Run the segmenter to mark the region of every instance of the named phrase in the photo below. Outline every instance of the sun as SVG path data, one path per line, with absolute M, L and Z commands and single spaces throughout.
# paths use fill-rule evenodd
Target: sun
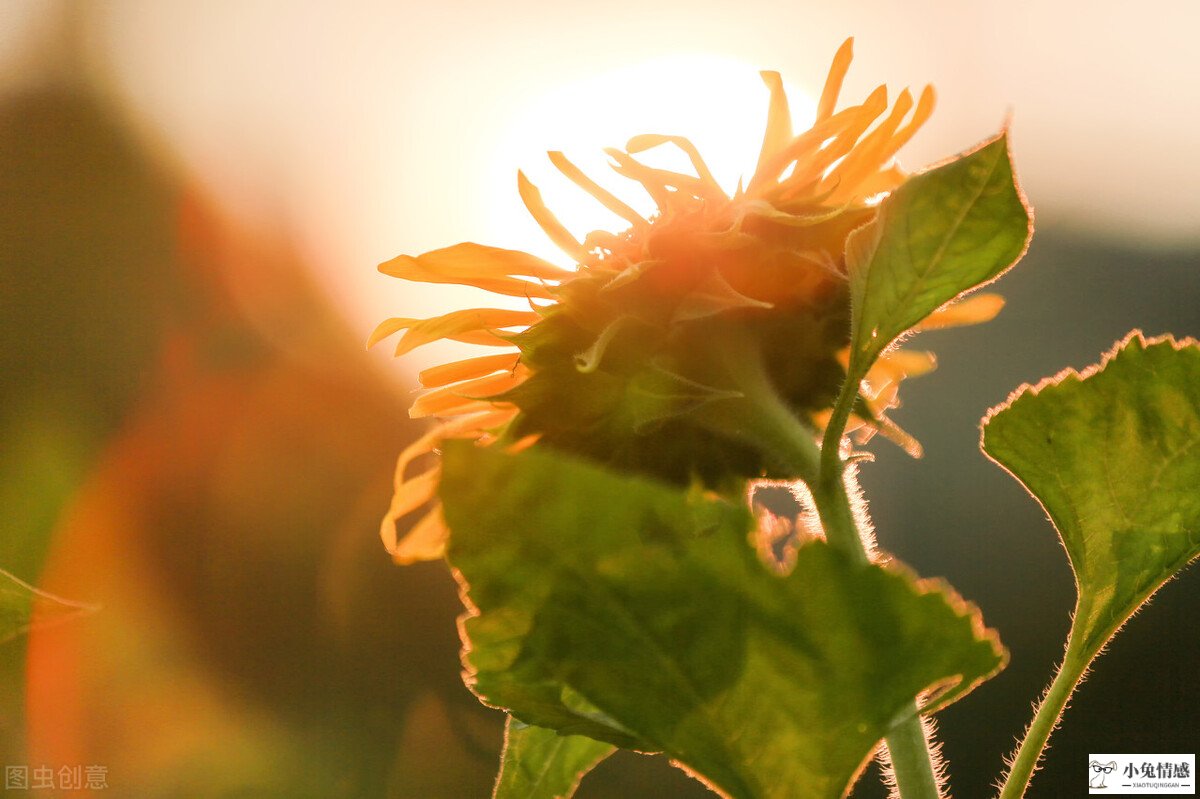
M 632 136 L 649 133 L 687 136 L 696 146 L 725 191 L 733 193 L 741 177 L 753 173 L 767 118 L 769 93 L 754 65 L 730 57 L 707 54 L 675 54 L 603 71 L 586 78 L 549 83 L 529 92 L 529 101 L 513 105 L 488 134 L 471 140 L 486 147 L 476 196 L 463 206 L 481 240 L 491 245 L 527 252 L 569 269 L 575 266 L 546 236 L 527 211 L 518 194 L 517 171 L 522 170 L 539 189 L 548 207 L 581 240 L 591 230 L 619 231 L 628 225 L 567 179 L 550 162 L 547 151 L 561 151 L 585 173 L 648 218 L 656 206 L 634 183 L 611 170 L 603 148 L 623 148 Z M 528 311 L 528 302 L 518 297 L 495 297 L 477 289 L 439 284 L 408 289 L 406 314 L 426 317 L 429 306 L 451 304 L 466 308 L 482 305 Z M 453 341 L 437 341 L 409 356 L 409 363 L 417 370 L 460 357 L 490 354 L 489 348 Z M 816 118 L 816 103 L 811 92 L 786 83 L 794 130 L 806 130 Z M 651 165 L 693 173 L 687 158 L 668 146 L 637 155 Z
M 767 112 L 768 93 L 754 66 L 725 56 L 677 54 L 658 58 L 549 88 L 518 108 L 496 136 L 486 183 L 486 240 L 503 247 L 526 251 L 562 265 L 571 266 L 562 252 L 549 242 L 520 202 L 516 188 L 516 165 L 538 186 L 548 206 L 579 239 L 594 229 L 618 230 L 627 225 L 562 176 L 548 161 L 546 151 L 562 151 L 574 164 L 647 217 L 655 204 L 632 184 L 611 171 L 604 147 L 622 148 L 633 135 L 652 133 L 686 136 L 694 142 L 726 192 L 733 193 L 740 178 L 753 172 Z M 808 92 L 788 84 L 787 90 L 796 131 L 807 129 L 815 119 L 816 103 Z M 686 157 L 668 147 L 638 156 L 656 165 L 691 173 Z

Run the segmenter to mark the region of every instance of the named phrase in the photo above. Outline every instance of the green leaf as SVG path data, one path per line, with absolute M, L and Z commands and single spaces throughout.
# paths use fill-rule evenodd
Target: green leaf
M 452 534 L 449 555 L 472 611 L 464 623 L 469 684 L 486 703 L 506 708 L 524 722 L 643 751 L 663 753 L 730 797 L 840 797 L 886 733 L 911 713 L 914 698 L 933 687 L 924 709 L 929 711 L 957 698 L 1002 666 L 1004 656 L 993 635 L 983 630 L 977 613 L 951 593 L 892 568 L 854 563 L 822 542 L 802 547 L 791 574 L 782 577 L 762 565 L 748 539 L 753 523 L 747 508 L 690 494 L 537 449 L 514 456 L 451 441 L 444 454 L 441 496 Z
M 9 641 L 36 627 L 54 623 L 70 617 L 94 611 L 94 606 L 66 600 L 33 587 L 5 570 L 0 569 L 0 644 Z
M 932 312 L 965 293 L 996 278 L 1016 262 L 1025 251 L 1032 230 L 1030 214 L 1015 181 L 1006 137 L 1003 133 L 953 161 L 913 177 L 882 202 L 876 220 L 852 234 L 847 242 L 846 258 L 850 277 L 853 312 L 851 374 L 862 376 L 884 349 Z
M 574 794 L 582 776 L 615 751 L 612 745 L 581 736 L 563 736 L 553 730 L 524 724 L 510 716 L 506 725 L 505 742 L 500 771 L 493 799 L 568 799 Z
M 983 451 L 1022 482 L 1049 514 L 1064 544 L 1076 576 L 1080 601 L 1071 632 L 1077 644 L 1093 654 L 1153 592 L 1200 553 L 1200 349 L 1193 341 L 1182 345 L 1168 337 L 1148 342 L 1136 331 L 1110 352 L 1101 364 L 1080 374 L 1069 370 L 1034 387 L 1024 387 L 986 418 L 983 433 Z

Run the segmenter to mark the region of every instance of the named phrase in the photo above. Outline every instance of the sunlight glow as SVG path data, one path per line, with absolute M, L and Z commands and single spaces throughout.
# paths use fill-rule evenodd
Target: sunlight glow
M 706 55 L 673 55 L 614 70 L 589 79 L 563 84 L 534 98 L 526 107 L 515 109 L 510 122 L 497 133 L 484 189 L 489 213 L 483 239 L 501 246 L 524 250 L 566 266 L 570 260 L 547 239 L 522 206 L 516 190 L 516 168 L 520 168 L 541 191 L 549 208 L 580 239 L 594 229 L 623 230 L 627 224 L 568 181 L 547 161 L 546 150 L 560 150 L 579 168 L 646 216 L 655 206 L 636 184 L 613 173 L 603 147 L 622 148 L 631 136 L 650 133 L 687 136 L 694 143 L 725 190 L 733 193 L 740 178 L 753 172 L 766 119 L 768 95 L 755 67 L 733 59 Z M 788 92 L 796 130 L 810 127 L 815 116 L 815 100 L 789 83 Z M 655 165 L 691 173 L 686 157 L 668 145 L 637 156 Z

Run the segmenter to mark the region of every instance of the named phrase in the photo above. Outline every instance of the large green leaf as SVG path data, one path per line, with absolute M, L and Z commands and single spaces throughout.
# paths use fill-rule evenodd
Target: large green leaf
M 1006 136 L 1002 133 L 973 151 L 912 178 L 881 203 L 877 220 L 852 234 L 847 243 L 846 259 L 850 277 L 853 313 L 851 374 L 862 375 L 888 345 L 938 308 L 970 290 L 996 278 L 1023 255 L 1032 231 L 1029 211 L 1015 182 Z
M 449 559 L 462 579 L 472 613 L 464 622 L 470 683 L 479 696 L 527 723 L 667 755 L 731 797 L 840 797 L 881 738 L 913 708 L 913 699 L 932 687 L 940 691 L 924 705 L 927 711 L 955 699 L 1001 666 L 1004 656 L 993 635 L 984 631 L 976 612 L 953 595 L 892 568 L 854 563 L 821 542 L 800 548 L 793 571 L 783 578 L 762 565 L 748 539 L 752 523 L 747 510 L 536 449 L 516 456 L 451 442 L 445 451 L 441 495 L 452 532 Z
M 60 598 L 31 586 L 5 570 L 0 569 L 0 644 L 26 633 L 34 627 L 49 624 L 72 616 L 94 611 L 96 607 Z
M 1200 347 L 1164 338 L 1148 342 L 1135 332 L 1108 355 L 1102 364 L 1079 374 L 1070 370 L 1035 387 L 1026 387 L 988 415 L 983 432 L 984 451 L 1021 481 L 1048 512 L 1065 545 L 1078 582 L 1079 606 L 1071 633 L 1076 645 L 1093 654 L 1143 601 L 1200 553 Z
M 587 737 L 574 735 L 564 736 L 553 730 L 524 724 L 510 716 L 506 726 L 505 742 L 500 771 L 493 799 L 567 799 L 573 795 L 582 776 L 613 752 L 614 746 Z

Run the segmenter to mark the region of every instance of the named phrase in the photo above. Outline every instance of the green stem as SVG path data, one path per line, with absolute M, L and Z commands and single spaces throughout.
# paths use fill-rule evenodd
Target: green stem
M 841 441 L 854 403 L 858 396 L 858 391 L 864 374 L 860 372 L 852 372 L 848 374 L 833 408 L 829 422 L 826 427 L 821 447 L 822 471 L 833 475 L 835 471 L 840 475 L 842 468 L 840 454 Z
M 1064 659 L 1039 706 L 1013 761 L 999 799 L 1022 799 L 1049 738 L 1055 728 L 1074 690 L 1079 683 L 1094 653 L 1086 651 L 1083 645 L 1076 644 L 1085 637 L 1077 635 L 1072 631 Z M 1084 618 L 1085 609 L 1081 606 L 1076 611 L 1075 618 Z
M 929 747 L 920 718 L 916 714 L 915 702 L 913 706 L 914 716 L 896 727 L 886 740 L 897 789 L 901 797 L 927 797 L 934 799 L 940 796 Z
M 870 558 L 851 505 L 845 482 L 845 463 L 841 457 L 841 441 L 861 380 L 861 375 L 850 373 L 834 407 L 822 441 L 820 471 L 812 492 L 828 542 L 861 563 L 869 562 Z M 928 742 L 914 701 L 911 716 L 896 726 L 886 740 L 898 792 L 903 799 L 936 799 L 940 796 Z
M 826 538 L 830 544 L 859 563 L 869 563 L 870 557 L 860 533 L 849 498 L 845 483 L 844 468 L 839 460 L 837 468 L 831 471 L 822 465 L 818 478 L 811 486 L 814 500 Z
M 850 373 L 835 406 L 820 450 L 811 431 L 804 426 L 780 398 L 763 367 L 759 350 L 750 342 L 729 335 L 716 351 L 741 396 L 716 402 L 694 414 L 697 420 L 711 429 L 763 447 L 810 486 L 828 543 L 863 565 L 871 560 L 858 527 L 845 484 L 845 466 L 840 451 L 842 437 L 863 375 Z M 914 701 L 909 719 L 900 723 L 886 739 L 898 790 L 902 799 L 940 799 L 927 739 Z
M 758 342 L 732 334 L 714 342 L 714 353 L 722 363 L 727 381 L 740 396 L 713 402 L 693 412 L 692 418 L 701 425 L 732 439 L 741 441 L 770 454 L 779 468 L 812 485 L 819 472 L 820 454 L 812 431 L 804 426 L 779 396 L 763 363 Z
M 914 701 L 911 716 L 896 726 L 886 740 L 898 792 L 903 799 L 937 799 L 940 795 L 928 743 Z M 814 495 L 820 517 L 829 542 L 862 563 L 869 562 L 869 556 L 855 520 L 845 485 L 844 465 L 839 456 L 836 460 L 836 470 L 831 472 L 823 468 Z

